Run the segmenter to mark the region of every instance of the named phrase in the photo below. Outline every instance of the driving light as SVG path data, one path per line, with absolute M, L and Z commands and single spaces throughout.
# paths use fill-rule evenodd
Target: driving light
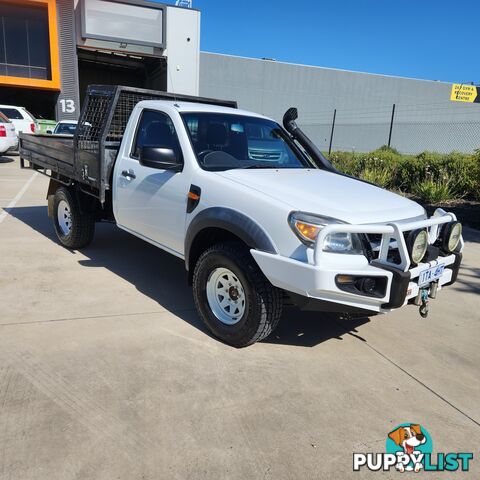
M 451 252 L 455 251 L 460 241 L 462 232 L 462 227 L 461 223 L 457 222 L 451 222 L 446 225 L 443 234 L 443 249 Z
M 323 217 L 301 212 L 292 212 L 289 217 L 289 224 L 295 234 L 302 242 L 308 246 L 313 246 L 317 238 L 319 233 L 326 225 L 333 224 L 340 224 L 345 223 L 329 217 Z M 344 232 L 332 232 L 325 237 L 323 251 L 338 253 L 361 254 L 363 253 L 361 242 L 358 237 L 358 235 Z
M 408 236 L 407 242 L 412 263 L 416 264 L 420 263 L 423 258 L 424 257 L 428 247 L 428 234 L 426 230 L 413 230 Z

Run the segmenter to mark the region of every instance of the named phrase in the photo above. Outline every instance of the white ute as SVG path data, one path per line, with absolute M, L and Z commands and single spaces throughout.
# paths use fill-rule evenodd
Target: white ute
M 69 248 L 81 248 L 92 240 L 95 220 L 110 218 L 121 228 L 185 260 L 198 313 L 213 334 L 225 342 L 238 347 L 249 345 L 268 336 L 277 327 L 285 298 L 303 308 L 366 315 L 386 313 L 412 302 L 418 306 L 423 317 L 428 314 L 428 299 L 436 297 L 441 288 L 456 281 L 462 255 L 463 243 L 460 225 L 453 214 L 438 209 L 430 219 L 423 208 L 413 201 L 337 171 L 296 125 L 296 109 L 290 109 L 284 116 L 284 128 L 274 121 L 258 114 L 210 103 L 189 102 L 177 99 L 141 101 L 134 106 L 120 144 L 114 154 L 104 154 L 113 167 L 105 198 L 94 199 L 95 189 L 89 190 L 77 180 L 54 174 L 49 190 L 49 209 L 60 241 Z M 94 176 L 83 151 L 75 155 L 85 182 Z M 35 163 L 29 147 L 26 142 L 21 152 L 23 158 Z M 84 140 L 80 128 L 74 148 L 80 149 Z M 79 124 L 94 122 L 86 113 Z M 108 153 L 108 137 L 102 136 Z

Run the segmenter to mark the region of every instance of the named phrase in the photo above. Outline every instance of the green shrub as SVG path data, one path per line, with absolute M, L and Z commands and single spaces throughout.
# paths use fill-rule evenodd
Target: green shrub
M 361 172 L 360 167 L 360 163 L 354 154 L 349 152 L 335 152 L 330 155 L 330 161 L 341 171 L 347 174 L 355 176 L 359 176 Z
M 390 188 L 392 185 L 392 178 L 391 171 L 387 168 L 367 168 L 361 173 L 360 178 L 369 182 L 377 185 L 384 188 Z
M 480 148 L 472 155 L 453 152 L 446 154 L 441 154 L 433 152 L 423 152 L 417 155 L 401 155 L 396 150 L 385 146 L 369 153 L 335 152 L 330 157 L 334 165 L 340 170 L 346 173 L 378 184 L 385 187 L 401 191 L 405 193 L 413 193 L 422 189 L 421 185 L 429 185 L 426 190 L 444 191 L 443 196 L 449 196 L 453 198 L 467 198 L 473 200 L 480 200 Z
M 457 197 L 448 180 L 442 182 L 429 179 L 413 186 L 412 193 L 420 200 L 430 204 L 442 203 L 457 198 Z

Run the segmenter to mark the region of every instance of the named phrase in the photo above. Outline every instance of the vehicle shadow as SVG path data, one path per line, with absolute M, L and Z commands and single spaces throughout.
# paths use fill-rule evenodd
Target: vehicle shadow
M 371 321 L 368 317 L 356 318 L 349 318 L 339 314 L 327 312 L 319 312 L 303 311 L 295 307 L 285 307 L 281 321 L 278 327 L 272 335 L 263 341 L 267 343 L 307 347 L 312 347 L 330 339 L 343 340 L 344 335 L 351 335 L 363 341 L 367 341 L 358 334 L 357 328 Z
M 469 293 L 480 294 L 480 268 L 472 267 L 465 265 L 466 266 L 461 265 L 459 275 L 456 284 L 453 285 L 454 288 L 459 291 Z
M 9 163 L 14 162 L 14 160 L 13 158 L 1 155 L 0 156 L 0 163 Z
M 480 230 L 471 228 L 469 227 L 464 227 L 462 233 L 465 242 L 476 243 L 480 243 Z M 479 209 L 478 215 L 480 218 L 480 211 Z
M 166 309 L 206 334 L 211 336 L 195 312 L 191 289 L 188 284 L 183 260 L 175 257 L 123 231 L 113 224 L 101 223 L 97 225 L 94 242 L 80 252 L 85 258 L 78 262 L 86 268 L 106 268 L 133 285 L 143 294 L 148 296 Z M 343 335 L 348 334 L 358 336 L 356 328 L 370 321 L 368 318 L 344 320 L 340 315 L 330 313 L 304 312 L 294 307 L 286 307 L 280 325 L 271 337 L 265 340 L 266 343 L 308 347 L 312 347 L 331 339 L 341 340 Z M 58 243 L 51 220 L 47 217 L 47 206 L 13 207 L 8 213 L 52 241 Z
M 480 294 L 480 268 L 475 265 L 475 266 L 464 257 L 460 269 L 457 281 L 453 286 L 454 289 L 462 292 L 469 293 Z M 469 243 L 480 243 L 480 230 L 467 227 L 463 227 L 463 236 L 466 243 L 466 249 L 469 249 Z

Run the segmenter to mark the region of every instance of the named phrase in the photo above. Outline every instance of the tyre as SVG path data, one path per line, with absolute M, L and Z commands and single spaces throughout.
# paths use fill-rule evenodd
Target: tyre
M 76 196 L 68 189 L 64 187 L 61 187 L 55 192 L 53 213 L 54 217 L 54 225 L 57 236 L 62 245 L 70 249 L 79 249 L 84 247 L 91 243 L 94 235 L 95 225 L 95 218 L 92 213 L 82 212 Z
M 193 290 L 195 305 L 198 312 L 204 323 L 215 336 L 227 344 L 237 347 L 244 347 L 264 339 L 274 331 L 279 322 L 282 310 L 282 302 L 281 291 L 272 285 L 263 274 L 250 254 L 249 250 L 242 243 L 230 242 L 215 244 L 201 254 L 195 266 L 193 278 Z

